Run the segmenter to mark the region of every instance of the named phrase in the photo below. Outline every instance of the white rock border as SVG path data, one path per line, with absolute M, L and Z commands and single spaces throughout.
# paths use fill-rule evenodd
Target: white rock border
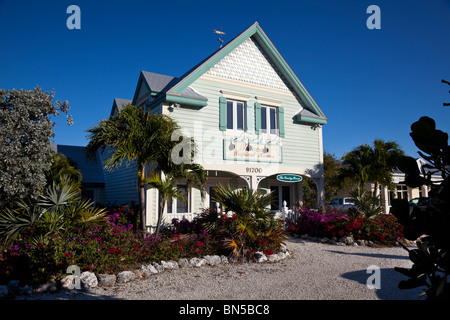
M 80 289 L 72 288 L 76 280 L 74 275 L 68 275 L 59 281 L 51 280 L 39 286 L 34 290 L 28 285 L 20 287 L 18 280 L 12 280 L 6 285 L 0 285 L 0 299 L 5 299 L 12 298 L 17 295 L 29 295 L 43 293 L 53 293 L 60 290 L 83 290 L 88 291 L 97 287 L 111 287 L 138 280 L 144 280 L 160 273 L 181 268 L 198 268 L 208 266 L 213 267 L 217 267 L 221 265 L 237 263 L 227 256 L 207 255 L 202 257 L 184 258 L 177 261 L 172 260 L 168 261 L 161 260 L 160 263 L 153 262 L 139 267 L 133 270 L 127 270 L 114 274 L 94 274 L 93 272 L 83 271 L 79 277 L 80 285 Z M 288 250 L 284 244 L 282 244 L 279 252 L 267 256 L 262 252 L 255 252 L 251 260 L 243 263 L 276 263 L 292 256 L 292 252 Z

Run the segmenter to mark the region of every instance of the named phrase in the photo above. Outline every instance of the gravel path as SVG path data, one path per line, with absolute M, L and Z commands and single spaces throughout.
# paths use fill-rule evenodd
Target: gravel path
M 18 297 L 15 299 L 66 300 L 124 299 L 129 300 L 400 300 L 420 300 L 418 295 L 423 289 L 411 290 L 398 290 L 397 283 L 406 278 L 392 269 L 396 267 L 410 268 L 412 264 L 406 251 L 402 247 L 380 248 L 330 245 L 294 239 L 290 239 L 286 243 L 288 249 L 294 254 L 281 262 L 258 264 L 254 263 L 221 265 L 217 267 L 205 266 L 198 268 L 186 268 L 169 271 L 152 276 L 146 280 L 139 280 L 129 283 L 108 288 L 97 288 L 87 292 L 81 292 L 77 290 L 63 291 L 56 293 Z M 371 264 L 380 267 L 381 281 L 381 289 L 369 289 L 366 284 L 372 273 L 367 273 L 367 269 Z

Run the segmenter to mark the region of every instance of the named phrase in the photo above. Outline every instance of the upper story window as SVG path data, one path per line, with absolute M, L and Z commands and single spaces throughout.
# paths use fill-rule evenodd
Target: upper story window
M 226 113 L 227 117 L 227 130 L 241 131 L 245 131 L 246 125 L 245 127 L 246 122 L 245 105 L 243 102 L 237 101 L 227 100 L 227 109 Z
M 265 106 L 261 106 L 261 133 L 264 134 L 278 135 L 279 130 L 278 125 L 278 111 L 276 107 Z

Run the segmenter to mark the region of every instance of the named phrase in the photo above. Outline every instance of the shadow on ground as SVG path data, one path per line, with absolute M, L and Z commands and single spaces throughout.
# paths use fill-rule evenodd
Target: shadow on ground
M 400 290 L 398 287 L 399 282 L 408 278 L 393 269 L 389 268 L 383 268 L 379 269 L 380 273 L 379 289 L 367 287 L 367 290 L 376 290 L 376 293 L 379 299 L 384 300 L 423 300 L 419 295 L 425 287 L 408 290 Z M 370 277 L 375 274 L 373 271 L 361 270 L 340 274 L 343 278 L 357 282 L 364 285 L 373 285 L 378 284 Z
M 354 252 L 350 252 L 335 250 L 326 250 L 333 253 L 335 253 L 347 255 L 356 255 L 366 257 L 375 258 L 392 259 L 409 260 L 409 257 L 406 255 L 395 255 L 376 253 L 370 253 Z

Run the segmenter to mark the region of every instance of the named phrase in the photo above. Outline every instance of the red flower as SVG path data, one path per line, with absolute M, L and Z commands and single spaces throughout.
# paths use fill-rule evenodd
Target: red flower
M 200 250 L 204 245 L 204 243 L 200 241 L 197 241 L 197 246 Z

